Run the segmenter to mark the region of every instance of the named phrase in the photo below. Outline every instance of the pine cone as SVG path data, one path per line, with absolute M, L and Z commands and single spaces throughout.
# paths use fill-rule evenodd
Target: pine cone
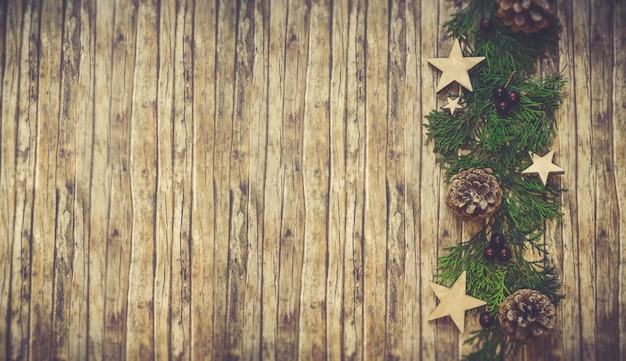
M 496 0 L 500 6 L 496 14 L 502 19 L 504 24 L 511 27 L 511 30 L 515 33 L 521 31 L 525 33 L 530 34 L 537 32 L 549 26 L 557 11 L 556 7 L 548 2 L 548 0 Z
M 538 291 L 529 289 L 520 289 L 506 298 L 499 306 L 498 318 L 502 331 L 507 335 L 516 341 L 524 343 L 547 336 L 556 324 L 556 308 L 547 296 Z
M 446 202 L 455 214 L 465 220 L 477 220 L 487 218 L 494 214 L 501 204 L 502 196 L 502 190 L 496 178 L 485 170 L 472 168 L 461 172 L 451 178 L 448 191 L 449 191 Z

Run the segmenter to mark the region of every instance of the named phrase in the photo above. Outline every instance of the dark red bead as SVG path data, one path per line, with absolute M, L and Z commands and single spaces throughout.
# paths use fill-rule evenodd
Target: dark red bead
M 492 326 L 494 322 L 494 318 L 488 313 L 490 312 L 482 312 L 479 317 L 479 321 L 482 327 L 487 328 L 491 327 Z
M 482 31 L 489 31 L 492 29 L 492 25 L 493 25 L 490 19 L 482 18 L 479 23 L 479 26 Z
M 507 100 L 508 92 L 506 88 L 504 87 L 496 87 L 493 91 L 493 95 L 495 99 L 499 101 L 503 101 Z
M 497 257 L 499 261 L 504 262 L 505 262 L 511 259 L 512 257 L 512 253 L 510 249 L 508 247 L 504 246 L 504 247 L 499 250 L 498 249 Z
M 520 94 L 516 91 L 509 91 L 507 95 L 507 100 L 510 104 L 514 105 L 519 103 L 520 99 Z
M 492 247 L 486 247 L 483 252 L 483 255 L 485 259 L 489 260 L 493 260 L 496 258 L 498 251 L 496 248 Z
M 505 246 L 505 236 L 500 233 L 493 233 L 490 239 L 490 246 L 499 249 Z
M 498 114 L 498 115 L 503 117 L 507 115 L 510 109 L 510 104 L 506 101 L 500 101 L 496 103 L 496 110 Z

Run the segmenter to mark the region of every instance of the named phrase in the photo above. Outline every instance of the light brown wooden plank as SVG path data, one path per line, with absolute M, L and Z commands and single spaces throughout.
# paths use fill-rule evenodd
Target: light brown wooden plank
M 265 146 L 266 158 L 263 201 L 264 217 L 263 222 L 262 301 L 261 350 L 261 359 L 273 359 L 278 357 L 279 327 L 279 296 L 280 254 L 282 239 L 282 226 L 280 221 L 284 199 L 283 194 L 283 188 L 286 181 L 282 147 L 283 137 L 283 100 L 285 96 L 285 62 L 287 9 L 285 1 L 272 1 L 267 5 L 269 13 L 268 68 L 267 120 L 266 118 L 267 138 Z
M 626 119 L 624 115 L 626 108 L 626 73 L 626 54 L 623 50 L 626 45 L 626 34 L 623 30 L 626 26 L 626 5 L 617 2 L 613 14 L 613 78 L 612 101 L 613 127 L 612 131 L 613 139 L 613 159 L 616 183 L 617 207 L 619 214 L 619 233 L 617 234 L 619 254 L 617 271 L 618 283 L 618 315 L 626 315 L 626 219 L 624 215 L 626 203 L 626 185 L 624 181 L 626 177 L 626 165 L 623 160 L 622 154 L 626 154 Z M 618 328 L 619 359 L 626 358 L 626 318 L 621 317 L 617 320 Z
M 348 50 L 346 77 L 346 117 L 345 130 L 346 144 L 345 149 L 346 165 L 345 176 L 346 198 L 345 255 L 343 261 L 344 282 L 343 286 L 344 298 L 343 304 L 342 357 L 346 359 L 355 360 L 363 359 L 365 350 L 364 333 L 364 253 L 363 247 L 364 243 L 365 165 L 365 109 L 365 65 L 366 46 L 365 29 L 366 3 L 362 1 L 349 2 L 348 13 Z
M 421 308 L 420 307 L 422 333 L 420 359 L 436 359 L 439 349 L 436 323 L 441 321 L 427 322 L 427 318 L 436 306 L 436 297 L 430 288 L 429 282 L 434 280 L 434 274 L 436 274 L 438 233 L 437 226 L 439 222 L 439 209 L 446 206 L 440 200 L 440 188 L 443 184 L 440 167 L 435 161 L 436 157 L 432 149 L 432 144 L 426 141 L 426 129 L 422 127 L 420 187 L 421 198 L 420 200 L 421 218 L 419 238 L 420 268 Z M 422 115 L 428 114 L 431 110 L 437 108 L 436 85 L 439 79 L 439 74 L 426 62 L 427 58 L 437 57 L 446 54 L 446 49 L 437 49 L 439 34 L 439 19 L 432 13 L 427 12 L 427 8 L 433 10 L 438 8 L 439 1 L 422 1 L 421 8 L 424 13 L 421 24 L 421 31 L 422 39 L 419 53 L 421 61 L 420 73 L 422 94 Z M 422 122 L 428 122 L 423 117 Z
M 138 3 L 137 13 L 136 54 L 134 65 L 135 70 L 133 79 L 130 131 L 130 189 L 132 213 L 130 219 L 131 225 L 129 278 L 126 341 L 126 358 L 134 360 L 148 360 L 154 358 L 155 342 L 160 341 L 157 337 L 161 331 L 154 327 L 154 312 L 155 248 L 156 238 L 155 229 L 156 213 L 157 149 L 157 91 L 156 87 L 158 74 L 157 60 L 154 56 L 158 48 L 157 21 L 158 10 L 155 3 Z
M 107 232 L 105 306 L 105 336 L 104 359 L 121 359 L 125 357 L 127 345 L 126 336 L 127 328 L 130 251 L 130 244 L 132 237 L 132 210 L 130 178 L 131 165 L 130 144 L 131 107 L 135 66 L 136 17 L 137 9 L 123 0 L 115 3 L 113 15 L 113 25 L 111 77 L 110 114 L 109 118 L 110 140 L 109 156 L 111 183 L 111 195 L 108 207 L 108 228 Z
M 404 81 L 406 76 L 406 4 L 401 1 L 392 1 L 390 4 L 388 26 L 389 37 L 388 52 L 389 62 L 388 66 L 387 117 L 387 139 L 385 167 L 387 171 L 385 183 L 387 202 L 387 237 L 386 264 L 387 272 L 386 276 L 385 359 L 398 360 L 402 359 L 403 344 L 404 298 L 403 280 L 405 275 L 406 239 L 405 227 L 406 223 L 406 203 L 405 168 L 406 150 L 405 137 L 406 119 L 405 106 L 406 106 Z
M 175 2 L 161 2 L 159 6 L 158 43 L 158 63 L 156 91 L 157 101 L 156 120 L 157 153 L 156 166 L 155 237 L 154 290 L 154 356 L 158 359 L 166 359 L 173 358 L 173 347 L 179 347 L 182 340 L 169 344 L 174 334 L 174 328 L 181 327 L 179 309 L 174 309 L 170 302 L 174 303 L 178 294 L 177 290 L 174 286 L 174 279 L 178 269 L 174 259 L 181 254 L 175 252 L 177 234 L 174 229 L 178 226 L 173 219 L 182 213 L 175 204 L 174 167 L 176 162 L 173 142 L 177 141 L 174 134 L 174 127 L 181 121 L 179 115 L 182 105 L 179 93 L 180 86 L 179 81 L 181 70 L 179 70 L 182 60 L 178 51 L 180 34 L 178 33 L 179 9 Z
M 287 15 L 285 42 L 284 96 L 281 128 L 282 132 L 281 142 L 282 158 L 282 198 L 280 222 L 281 226 L 280 239 L 280 266 L 278 282 L 278 322 L 277 357 L 283 357 L 287 359 L 298 359 L 298 351 L 300 322 L 299 317 L 301 304 L 302 270 L 304 239 L 304 228 L 305 216 L 304 211 L 303 164 L 302 157 L 304 101 L 309 32 L 309 10 L 304 2 L 292 2 L 287 5 L 286 17 Z
M 419 55 L 421 40 L 420 24 L 421 20 L 421 10 L 419 1 L 408 1 L 406 8 L 406 75 L 404 81 L 406 89 L 405 94 L 406 119 L 405 130 L 405 147 L 406 159 L 405 164 L 406 220 L 405 224 L 406 250 L 404 266 L 405 271 L 403 297 L 404 312 L 402 329 L 403 333 L 403 358 L 409 360 L 419 360 L 421 349 L 421 331 L 420 304 L 421 290 L 419 282 L 420 270 L 419 234 L 420 230 L 420 200 L 421 196 L 420 187 L 420 159 L 422 150 L 422 109 L 420 101 L 421 97 L 420 55 Z
M 250 124 L 252 116 L 252 70 L 254 58 L 254 19 L 252 15 L 255 8 L 243 2 L 237 9 L 236 17 L 238 30 L 236 41 L 233 115 L 232 118 L 223 120 L 232 122 L 232 137 L 229 157 L 230 161 L 230 167 L 228 177 L 228 189 L 230 202 L 229 213 L 228 281 L 227 310 L 227 336 L 226 345 L 229 353 L 228 357 L 241 358 L 245 355 L 244 344 L 244 339 L 254 335 L 245 332 L 249 323 L 255 320 L 245 318 L 244 308 L 247 302 L 246 285 L 249 277 L 247 270 L 249 248 L 253 248 L 256 240 L 248 239 L 248 218 L 250 155 Z M 254 325 L 250 325 L 250 329 L 254 329 Z
M 246 96 L 250 103 L 249 118 L 249 174 L 247 183 L 249 196 L 247 234 L 249 247 L 246 266 L 247 273 L 245 289 L 244 316 L 245 321 L 243 346 L 244 352 L 243 359 L 250 360 L 262 359 L 263 337 L 262 329 L 264 317 L 263 288 L 264 230 L 265 221 L 264 190 L 266 175 L 268 128 L 268 114 L 267 103 L 269 95 L 268 85 L 269 32 L 269 2 L 258 0 L 250 5 L 250 23 L 253 33 L 249 43 L 244 44 L 249 52 L 253 52 L 252 66 L 250 70 L 249 91 Z
M 299 355 L 300 359 L 325 360 L 327 356 L 327 307 L 326 303 L 328 268 L 327 256 L 329 243 L 328 232 L 328 212 L 330 173 L 330 149 L 329 145 L 330 117 L 330 41 L 330 3 L 326 1 L 313 1 L 310 8 L 310 27 L 308 39 L 308 48 L 317 50 L 309 52 L 306 66 L 305 101 L 302 122 L 303 126 L 302 159 L 304 207 L 304 226 L 302 278 L 300 298 L 301 302 L 299 314 Z
M 213 296 L 215 301 L 213 310 L 214 320 L 213 338 L 215 345 L 213 358 L 220 359 L 230 356 L 233 351 L 232 342 L 237 325 L 232 324 L 233 320 L 228 314 L 229 302 L 235 301 L 230 296 L 229 284 L 231 275 L 229 271 L 230 251 L 232 240 L 230 232 L 231 210 L 229 176 L 231 168 L 231 148 L 233 136 L 235 65 L 236 59 L 236 32 L 232 31 L 237 22 L 237 5 L 233 2 L 226 3 L 222 2 L 218 4 L 217 27 L 217 55 L 215 76 L 216 92 L 215 134 L 213 154 L 214 180 L 215 234 L 216 244 L 213 261 L 215 265 Z
M 349 2 L 332 2 L 329 7 L 330 14 L 329 25 L 329 62 L 330 66 L 328 103 L 329 107 L 329 158 L 328 223 L 327 245 L 328 257 L 328 263 L 326 286 L 326 331 L 325 344 L 327 359 L 338 360 L 342 357 L 342 347 L 345 341 L 343 337 L 344 328 L 348 326 L 344 323 L 343 306 L 345 297 L 344 290 L 344 267 L 346 240 L 346 131 L 348 119 L 346 108 L 347 99 L 346 94 L 348 63 L 348 30 Z
M 0 108 L 0 165 L 0 229 L 6 237 L 7 241 L 0 243 L 0 293 L 8 296 L 0 298 L 0 315 L 8 316 L 10 308 L 11 276 L 14 211 L 14 170 L 15 164 L 14 160 L 16 143 L 15 136 L 16 121 L 8 121 L 15 118 L 15 93 L 18 82 L 15 77 L 18 46 L 18 37 L 15 29 L 19 19 L 15 14 L 15 6 L 9 8 L 7 1 L 0 8 L 0 17 L 3 21 L 4 26 L 0 30 L 0 55 L 2 59 L 0 63 Z M 0 329 L 0 340 L 10 340 L 10 318 L 6 316 Z M 0 353 L 9 356 L 11 343 L 5 341 L 0 347 Z
M 563 335 L 563 355 L 571 355 L 571 360 L 581 360 L 582 340 L 579 305 L 581 301 L 578 281 L 580 270 L 579 263 L 578 228 L 578 220 L 576 214 L 576 188 L 577 170 L 576 163 L 577 159 L 576 150 L 577 145 L 576 132 L 577 119 L 576 114 L 576 97 L 577 81 L 575 74 L 573 30 L 575 26 L 573 20 L 573 4 L 569 2 L 562 2 L 559 7 L 559 21 L 565 30 L 561 35 L 559 50 L 560 57 L 559 62 L 565 69 L 564 77 L 569 81 L 564 89 L 567 95 L 564 99 L 557 116 L 558 131 L 557 138 L 559 149 L 559 165 L 565 169 L 565 174 L 561 176 L 563 186 L 570 190 L 562 195 L 563 204 L 562 245 L 564 251 L 562 255 L 562 272 L 561 277 L 563 284 L 562 292 L 567 296 L 561 301 L 557 310 L 562 327 L 571 331 Z
M 83 258 L 77 255 L 82 245 L 74 237 L 76 209 L 75 208 L 77 151 L 76 146 L 76 125 L 78 117 L 79 90 L 80 42 L 80 25 L 78 21 L 80 4 L 68 4 L 64 9 L 63 39 L 61 57 L 61 82 L 59 91 L 60 105 L 58 117 L 58 139 L 55 163 L 56 207 L 54 242 L 54 279 L 52 291 L 52 331 L 53 335 L 50 353 L 61 359 L 68 359 L 70 355 L 70 343 L 71 307 L 74 302 L 80 303 L 81 295 L 72 295 L 73 282 L 80 283 L 84 282 L 81 275 L 74 275 L 73 263 L 79 266 Z
M 367 7 L 365 34 L 367 43 L 365 69 L 366 84 L 365 93 L 365 187 L 364 232 L 364 355 L 364 359 L 379 359 L 385 356 L 385 345 L 386 279 L 387 221 L 383 215 L 387 214 L 386 173 L 386 152 L 388 144 L 387 134 L 388 58 L 388 31 L 387 20 L 390 9 L 382 2 L 368 2 Z
M 591 4 L 590 54 L 592 54 L 590 63 L 591 79 L 591 112 L 589 116 L 592 126 L 592 161 L 596 176 L 594 193 L 595 213 L 594 232 L 595 274 L 602 275 L 595 279 L 596 284 L 595 311 L 597 328 L 595 344 L 596 348 L 596 359 L 619 359 L 619 348 L 615 347 L 619 340 L 618 318 L 613 316 L 618 314 L 618 294 L 610 291 L 619 288 L 618 272 L 614 272 L 614 266 L 619 260 L 619 253 L 611 251 L 619 248 L 619 217 L 617 205 L 616 181 L 613 160 L 613 106 L 612 102 L 613 78 L 613 30 L 609 20 L 614 10 L 614 2 L 595 0 Z
M 109 295 L 107 291 L 107 250 L 109 242 L 109 210 L 111 206 L 113 180 L 112 176 L 113 164 L 110 151 L 114 141 L 111 137 L 112 97 L 113 31 L 114 18 L 113 13 L 114 7 L 97 2 L 95 12 L 94 51 L 98 61 L 94 62 L 95 82 L 93 93 L 94 108 L 93 121 L 93 141 L 91 194 L 89 254 L 89 323 L 87 332 L 88 344 L 88 358 L 95 360 L 103 360 L 105 355 L 107 343 L 107 310 L 106 306 Z
M 597 298 L 597 282 L 595 244 L 595 193 L 597 177 L 592 150 L 593 138 L 591 111 L 592 83 L 589 75 L 591 55 L 588 45 L 591 40 L 589 32 L 590 28 L 590 19 L 589 14 L 591 3 L 584 1 L 573 1 L 573 43 L 569 51 L 575 51 L 572 65 L 575 90 L 569 95 L 575 98 L 576 133 L 577 145 L 573 150 L 576 155 L 576 180 L 575 184 L 576 194 L 577 238 L 579 253 L 579 263 L 580 269 L 578 283 L 580 295 L 579 305 L 580 309 L 581 339 L 581 360 L 592 359 L 597 356 L 595 340 L 597 335 L 596 308 L 594 302 L 588 302 Z
M 213 162 L 213 150 L 215 139 L 216 84 L 205 84 L 206 79 L 213 79 L 216 73 L 215 52 L 217 43 L 214 24 L 217 22 L 216 5 L 214 1 L 197 1 L 193 10 L 195 14 L 193 26 L 194 33 L 193 54 L 193 165 L 192 186 L 193 190 L 192 203 L 192 231 L 191 294 L 192 323 L 191 336 L 191 359 L 196 360 L 210 359 L 220 345 L 216 345 L 213 338 L 214 328 L 215 283 L 218 269 L 214 261 L 214 255 L 218 248 L 215 236 L 215 204 Z
M 9 31 L 17 37 L 19 49 L 16 54 L 19 60 L 14 71 L 16 83 L 16 87 L 10 89 L 9 100 L 14 102 L 15 108 L 9 105 L 9 120 L 15 121 L 16 125 L 12 134 L 15 140 L 15 157 L 11 160 L 15 165 L 14 172 L 11 176 L 14 180 L 14 191 L 15 207 L 7 211 L 14 213 L 12 228 L 11 250 L 11 272 L 9 292 L 10 296 L 8 313 L 9 345 L 8 359 L 15 360 L 30 357 L 31 353 L 37 353 L 30 348 L 33 339 L 29 328 L 31 287 L 32 246 L 31 242 L 32 234 L 34 191 L 34 169 L 36 162 L 36 137 L 30 135 L 37 133 L 36 109 L 38 92 L 36 78 L 31 79 L 31 75 L 35 75 L 39 56 L 35 41 L 38 37 L 40 8 L 26 4 L 22 7 L 9 8 L 9 16 L 14 16 L 21 20 Z

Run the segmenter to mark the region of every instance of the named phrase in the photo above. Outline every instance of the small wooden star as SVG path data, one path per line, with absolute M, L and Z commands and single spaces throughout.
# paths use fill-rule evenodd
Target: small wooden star
M 470 91 L 473 91 L 468 71 L 486 58 L 484 57 L 463 57 L 462 51 L 458 39 L 456 39 L 447 58 L 431 58 L 426 60 L 431 64 L 443 72 L 442 73 L 436 92 L 438 92 L 454 81 L 455 81 Z
M 456 99 L 447 98 L 448 102 L 447 104 L 442 107 L 450 110 L 451 115 L 454 115 L 455 110 L 458 109 L 463 109 L 463 106 L 459 104 L 460 98 L 461 97 L 454 98 Z
M 562 168 L 556 165 L 552 162 L 554 154 L 554 150 L 553 150 L 543 156 L 536 155 L 531 153 L 533 164 L 529 167 L 521 172 L 524 174 L 538 174 L 544 186 L 547 184 L 547 179 L 550 174 L 563 174 L 566 172 Z
M 428 318 L 429 321 L 446 316 L 450 316 L 453 321 L 462 334 L 464 331 L 464 323 L 465 311 L 471 309 L 485 305 L 486 302 L 473 297 L 466 294 L 466 273 L 465 270 L 450 288 L 445 287 L 433 282 L 430 282 L 431 287 L 440 301 L 440 302 Z

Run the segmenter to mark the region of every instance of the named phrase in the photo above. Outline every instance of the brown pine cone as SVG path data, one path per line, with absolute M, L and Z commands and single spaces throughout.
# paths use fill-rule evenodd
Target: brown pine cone
M 556 308 L 547 296 L 538 291 L 529 289 L 520 289 L 506 298 L 499 306 L 498 318 L 502 332 L 515 340 L 522 343 L 526 343 L 549 335 L 556 325 Z
M 489 172 L 482 169 L 476 169 L 472 168 L 461 172 L 451 178 L 448 190 L 448 195 L 446 202 L 455 214 L 464 220 L 478 220 L 487 218 L 494 214 L 501 204 L 502 198 L 502 190 L 496 178 Z
M 557 10 L 556 6 L 552 5 L 548 0 L 496 0 L 500 6 L 496 14 L 502 19 L 504 24 L 511 27 L 511 30 L 516 33 L 521 31 L 525 33 L 530 34 L 537 32 L 549 26 L 553 18 L 556 14 Z

